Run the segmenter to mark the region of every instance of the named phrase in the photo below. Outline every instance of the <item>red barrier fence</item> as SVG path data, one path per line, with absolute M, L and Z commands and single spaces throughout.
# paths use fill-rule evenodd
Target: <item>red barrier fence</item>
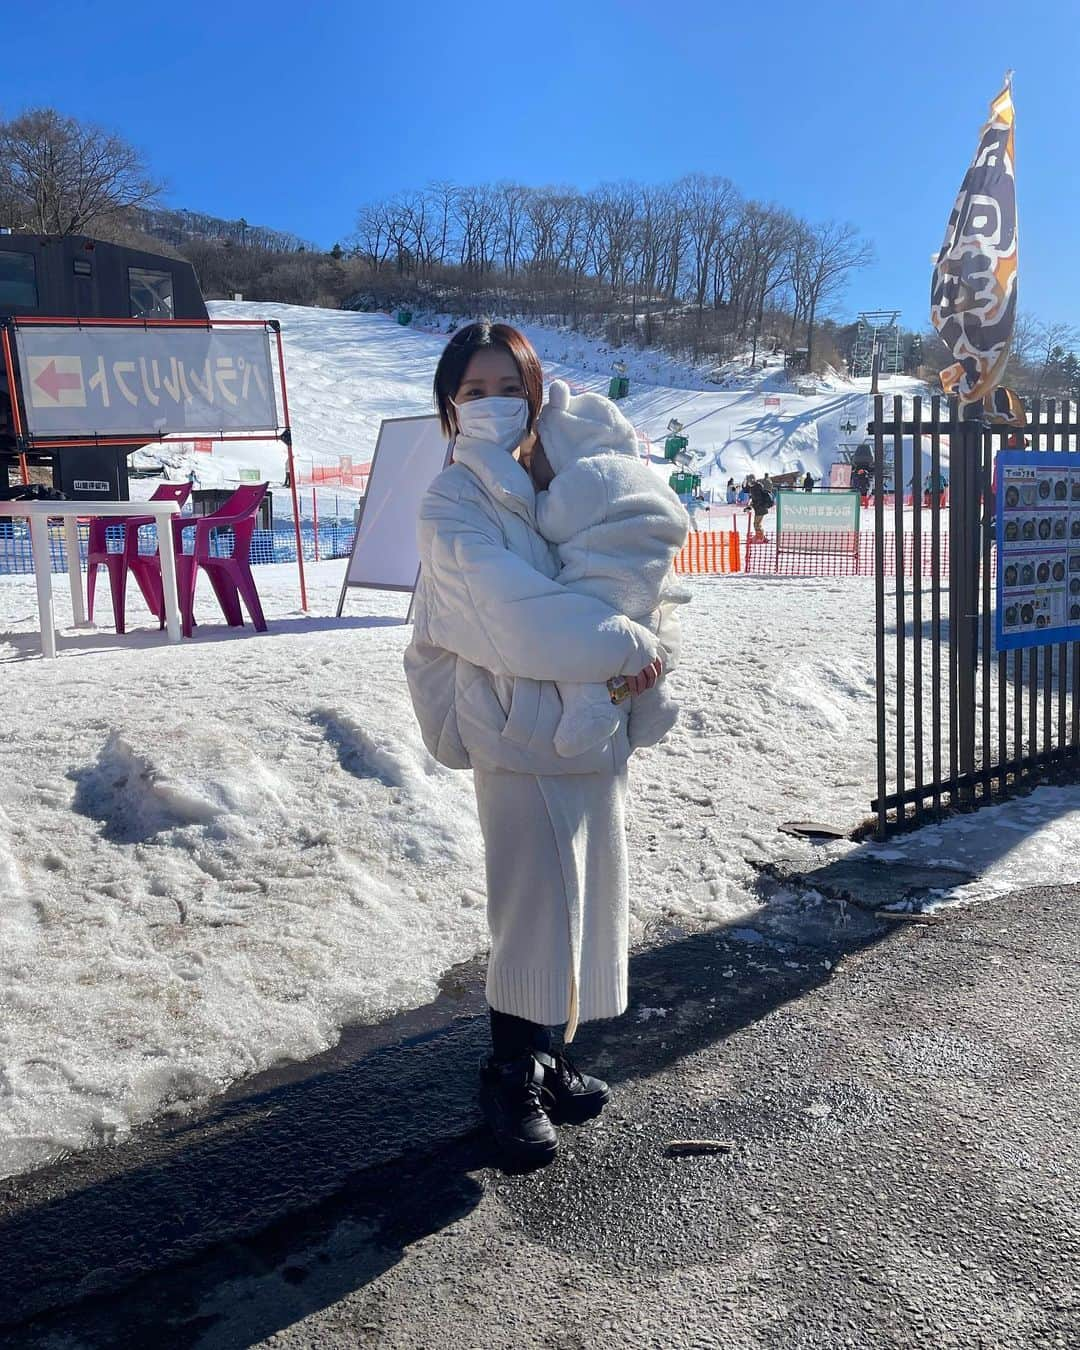
M 751 574 L 799 577 L 874 576 L 875 532 L 867 531 L 857 534 L 841 531 L 818 531 L 781 536 L 779 549 L 775 535 L 759 541 L 750 538 L 745 542 L 743 571 Z M 920 576 L 932 577 L 933 541 L 928 531 L 922 535 L 920 543 Z M 897 534 L 886 532 L 883 536 L 886 575 L 895 575 Z M 915 568 L 914 537 L 906 533 L 902 539 L 904 575 L 912 578 Z M 940 563 L 936 575 L 949 566 L 949 534 L 943 531 L 939 539 Z

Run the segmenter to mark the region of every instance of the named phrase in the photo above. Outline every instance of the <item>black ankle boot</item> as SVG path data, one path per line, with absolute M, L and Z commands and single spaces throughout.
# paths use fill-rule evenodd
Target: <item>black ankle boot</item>
M 515 1163 L 539 1165 L 551 1160 L 557 1151 L 558 1137 L 542 1103 L 545 1081 L 545 1071 L 531 1053 L 506 1063 L 488 1059 L 480 1064 L 481 1105 L 500 1150 Z
M 535 1052 L 535 1058 L 543 1071 L 543 1087 L 542 1102 L 551 1120 L 557 1124 L 580 1124 L 598 1115 L 608 1101 L 610 1094 L 608 1085 L 598 1078 L 580 1072 L 563 1053 L 554 1052 Z

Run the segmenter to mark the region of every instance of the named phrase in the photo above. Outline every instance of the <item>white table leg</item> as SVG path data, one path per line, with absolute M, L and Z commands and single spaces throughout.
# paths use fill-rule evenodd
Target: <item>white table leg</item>
M 56 631 L 53 610 L 51 580 L 51 564 L 49 548 L 47 519 L 41 515 L 31 515 L 29 521 L 38 603 L 42 651 L 44 657 L 51 659 L 56 658 Z
M 181 626 L 178 602 L 174 543 L 171 516 L 162 515 L 157 518 L 158 545 L 167 630 L 170 642 L 179 642 L 181 638 Z
M 86 626 L 86 613 L 79 553 L 78 519 L 68 516 L 63 517 L 68 570 L 71 592 L 74 625 L 78 627 Z

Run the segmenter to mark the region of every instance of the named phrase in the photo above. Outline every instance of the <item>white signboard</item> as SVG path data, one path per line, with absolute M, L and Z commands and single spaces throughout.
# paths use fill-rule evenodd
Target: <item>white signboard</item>
M 432 481 L 448 462 L 450 447 L 437 417 L 432 415 L 384 420 L 381 424 L 359 521 L 337 611 L 340 617 L 348 587 L 414 591 L 420 564 L 416 540 L 416 525 L 421 499 Z
M 26 428 L 33 438 L 132 436 L 265 431 L 275 435 L 279 429 L 274 391 L 275 378 L 266 328 L 214 328 L 193 327 L 32 325 L 15 328 Z

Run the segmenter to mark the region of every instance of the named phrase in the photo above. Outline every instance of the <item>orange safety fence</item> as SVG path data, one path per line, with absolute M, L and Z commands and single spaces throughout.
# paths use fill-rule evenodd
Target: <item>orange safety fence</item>
M 674 560 L 674 570 L 678 575 L 697 574 L 724 574 L 742 571 L 740 537 L 735 531 L 696 531 L 691 532 L 684 547 Z
M 307 469 L 299 468 L 297 477 L 299 486 L 349 487 L 365 492 L 371 467 L 369 462 L 364 464 L 312 465 Z

